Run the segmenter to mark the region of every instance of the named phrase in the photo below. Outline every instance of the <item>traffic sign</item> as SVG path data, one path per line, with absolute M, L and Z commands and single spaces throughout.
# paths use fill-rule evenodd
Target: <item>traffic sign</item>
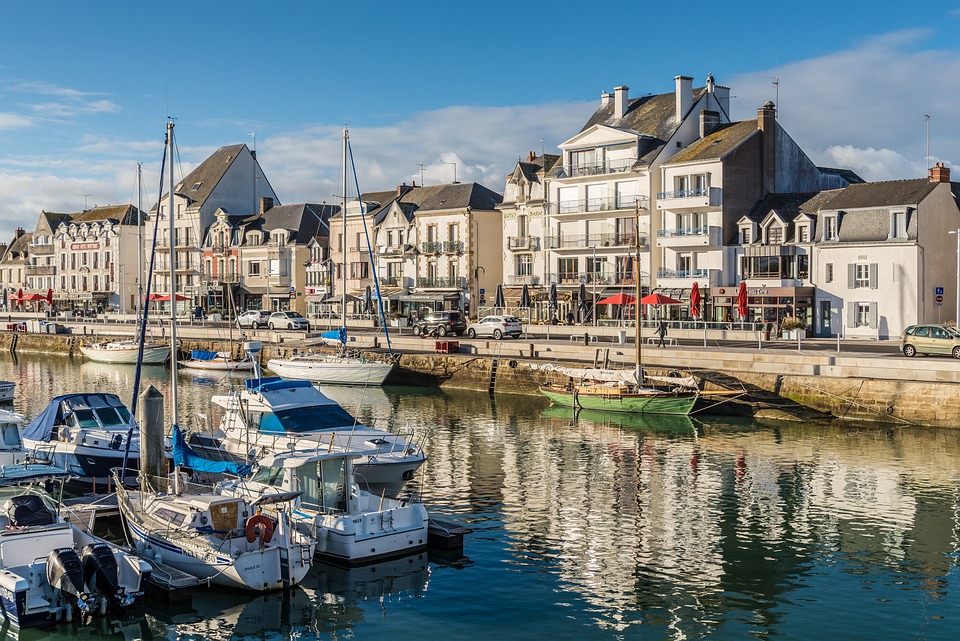
M 935 295 L 939 296 L 943 296 L 945 292 L 944 291 L 944 287 L 942 286 L 936 286 L 935 289 Z
M 938 295 L 934 298 L 937 306 L 942 306 L 944 301 L 944 296 L 942 295 Z

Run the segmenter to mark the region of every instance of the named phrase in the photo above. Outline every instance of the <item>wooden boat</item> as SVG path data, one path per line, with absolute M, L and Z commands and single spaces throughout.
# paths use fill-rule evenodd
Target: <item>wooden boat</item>
M 572 384 L 568 386 L 550 385 L 541 386 L 540 391 L 555 404 L 567 407 L 595 410 L 636 413 L 682 415 L 690 414 L 699 398 L 699 390 L 686 388 L 661 389 L 618 383 L 586 382 Z
M 90 360 L 103 363 L 118 364 L 137 364 L 139 352 L 139 342 L 135 340 L 125 340 L 121 341 L 103 342 L 87 345 L 80 345 L 80 351 Z M 170 356 L 170 345 L 147 342 L 144 346 L 142 364 L 163 364 Z

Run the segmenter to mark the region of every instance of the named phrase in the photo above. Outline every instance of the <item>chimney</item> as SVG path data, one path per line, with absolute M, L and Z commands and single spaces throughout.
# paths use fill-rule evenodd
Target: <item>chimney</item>
M 763 195 L 774 192 L 776 188 L 776 109 L 773 101 L 767 101 L 758 111 L 758 127 L 761 132 L 763 178 Z
M 261 197 L 259 200 L 259 212 L 261 215 L 265 213 L 273 207 L 273 199 L 270 197 Z
M 24 235 L 25 231 L 22 227 L 18 227 L 15 231 L 15 239 L 20 237 Z
M 526 162 L 531 163 L 537 159 L 537 155 L 532 151 L 531 150 L 528 154 Z
M 700 110 L 700 138 L 704 138 L 715 130 L 720 124 L 720 116 L 719 112 L 711 110 Z
M 257 157 L 256 153 L 257 154 L 256 150 L 251 150 L 250 152 L 251 156 L 255 161 Z
M 677 122 L 682 121 L 692 106 L 692 78 L 684 76 L 675 76 L 675 93 L 676 97 L 675 102 L 675 118 Z
M 401 197 L 415 187 L 415 182 L 413 183 L 413 187 L 407 186 L 405 182 L 397 187 L 397 198 Z
M 929 169 L 929 181 L 936 183 L 942 182 L 945 183 L 950 183 L 950 167 L 945 167 L 943 162 L 937 162 L 935 166 Z
M 612 104 L 613 102 L 613 95 L 608 92 L 604 91 L 601 94 L 601 107 Z
M 617 119 L 622 118 L 625 116 L 628 106 L 628 93 L 629 87 L 625 85 L 615 87 L 614 91 L 615 93 L 615 99 L 614 114 Z

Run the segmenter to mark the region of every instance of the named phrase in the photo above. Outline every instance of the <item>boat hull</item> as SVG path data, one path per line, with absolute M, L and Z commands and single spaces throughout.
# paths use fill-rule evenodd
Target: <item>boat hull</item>
M 91 360 L 97 362 L 115 364 L 137 364 L 139 351 L 137 346 L 107 349 L 97 346 L 90 346 L 80 345 L 80 351 Z M 144 347 L 142 364 L 163 364 L 170 356 L 170 346 L 163 345 L 152 347 Z
M 322 516 L 318 518 L 318 536 L 316 554 L 321 559 L 347 565 L 373 562 L 408 554 L 427 548 L 428 519 L 426 509 L 419 503 L 395 509 L 360 515 L 350 520 L 346 527 L 338 524 L 334 527 L 327 527 Z
M 112 468 L 123 468 L 125 449 L 113 449 L 84 446 L 78 446 L 72 443 L 59 442 L 45 443 L 24 439 L 24 448 L 31 453 L 34 460 L 46 461 L 71 473 L 73 480 L 80 482 L 91 482 L 98 485 L 107 484 L 112 480 Z M 126 470 L 136 470 L 139 466 L 139 445 L 134 442 L 127 458 Z
M 251 360 L 235 361 L 228 361 L 215 359 L 210 361 L 191 360 L 178 363 L 178 367 L 188 369 L 202 371 L 218 371 L 229 372 L 250 371 L 254 369 L 254 364 Z
M 14 398 L 15 388 L 15 382 L 9 381 L 0 381 L 0 402 L 12 402 Z
M 393 364 L 352 358 L 335 358 L 327 359 L 297 358 L 295 359 L 273 359 L 267 362 L 267 368 L 284 378 L 307 380 L 323 384 L 358 385 L 381 385 L 392 370 Z
M 556 405 L 585 409 L 631 413 L 685 415 L 690 414 L 698 398 L 698 393 L 660 394 L 654 395 L 621 393 L 598 394 L 560 390 L 545 386 L 540 388 L 540 392 Z

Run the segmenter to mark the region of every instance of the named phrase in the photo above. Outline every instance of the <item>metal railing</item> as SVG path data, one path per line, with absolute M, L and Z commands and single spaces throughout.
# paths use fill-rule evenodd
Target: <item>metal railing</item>
M 636 162 L 637 158 L 629 158 L 621 160 L 612 160 L 605 164 L 581 165 L 572 165 L 568 166 L 567 171 L 568 175 L 573 177 L 603 175 L 613 173 L 620 173 L 628 171 Z
M 561 201 L 556 203 L 549 203 L 548 208 L 551 214 L 556 215 L 601 211 L 632 210 L 637 208 L 646 209 L 649 200 L 646 196 L 637 195 L 626 197 L 607 197 Z
M 539 237 L 531 236 L 509 236 L 507 239 L 507 247 L 511 250 L 534 250 L 538 248 L 539 241 Z
M 708 227 L 698 227 L 694 228 L 688 228 L 666 229 L 658 230 L 657 235 L 660 238 L 680 237 L 689 236 L 703 236 L 708 235 L 709 229 Z
M 539 285 L 541 281 L 541 277 L 538 275 L 527 274 L 523 275 L 506 275 L 507 285 Z
M 546 236 L 546 246 L 550 249 L 585 248 L 619 246 L 632 247 L 636 245 L 646 246 L 648 240 L 646 235 L 626 234 L 607 233 L 601 234 Z
M 707 278 L 709 274 L 709 269 L 676 270 L 661 269 L 657 271 L 657 278 L 660 279 L 668 278 L 679 279 L 696 279 Z
M 442 253 L 462 253 L 464 249 L 464 245 L 463 241 L 444 241 L 442 244 Z
M 442 252 L 442 243 L 435 241 L 429 241 L 421 243 L 421 253 L 426 254 L 436 254 Z
M 688 197 L 704 197 L 709 195 L 709 188 L 695 188 L 697 189 L 678 190 L 672 191 L 658 192 L 657 197 L 659 199 L 690 198 Z
M 427 277 L 417 277 L 417 287 L 434 288 L 462 288 L 464 279 L 461 277 L 437 277 L 433 278 Z

